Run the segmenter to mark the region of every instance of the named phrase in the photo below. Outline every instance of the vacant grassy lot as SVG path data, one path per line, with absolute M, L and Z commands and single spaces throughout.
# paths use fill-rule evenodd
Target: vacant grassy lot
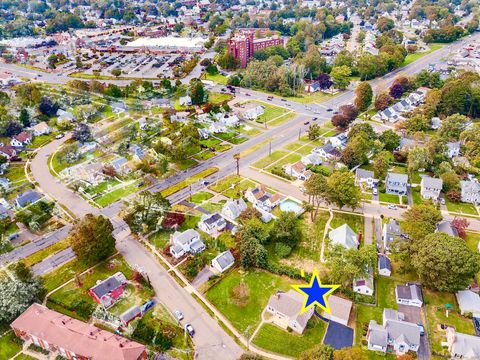
M 95 201 L 100 207 L 104 207 L 109 205 L 114 202 L 122 199 L 140 190 L 141 190 L 142 186 L 139 186 L 140 180 L 135 181 L 124 186 L 118 188 L 99 197 Z
M 413 62 L 434 51 L 439 49 L 444 45 L 442 44 L 430 44 L 429 47 L 430 49 L 424 52 L 416 52 L 412 54 L 408 54 L 403 63 L 402 66 L 404 66 L 408 65 Z
M 204 170 L 199 173 L 168 188 L 161 191 L 162 196 L 167 197 L 200 180 L 218 171 L 218 168 L 214 167 Z
M 228 81 L 228 78 L 225 76 L 221 74 L 217 74 L 213 75 L 207 73 L 206 72 L 204 76 L 205 80 L 213 81 L 219 84 L 226 85 Z
M 277 290 L 288 290 L 291 283 L 290 279 L 284 277 L 280 277 L 264 271 L 254 271 L 244 272 L 237 270 L 230 273 L 216 285 L 207 292 L 207 297 L 232 323 L 240 332 L 251 335 L 261 319 L 261 314 L 268 302 L 269 297 L 274 294 Z
M 342 213 L 334 212 L 334 216 L 330 224 L 330 226 L 334 229 L 346 223 L 353 231 L 357 233 L 361 232 L 364 233 L 364 218 L 362 215 L 358 215 Z
M 283 157 L 288 155 L 289 154 L 287 151 L 279 150 L 278 150 L 273 152 L 272 151 L 271 155 L 265 157 L 259 160 L 251 165 L 255 167 L 261 169 L 265 168 L 277 161 Z
M 472 204 L 466 203 L 462 203 L 460 202 L 456 203 L 449 201 L 447 197 L 446 200 L 446 206 L 449 212 L 453 212 L 461 214 L 472 215 L 478 215 L 477 211 L 474 205 Z
M 302 336 L 293 332 L 289 332 L 274 325 L 270 324 L 263 324 L 253 340 L 253 343 L 259 347 L 272 352 L 294 357 L 296 357 L 302 352 L 322 342 L 327 327 L 327 323 L 317 318 L 312 318 L 307 326 Z

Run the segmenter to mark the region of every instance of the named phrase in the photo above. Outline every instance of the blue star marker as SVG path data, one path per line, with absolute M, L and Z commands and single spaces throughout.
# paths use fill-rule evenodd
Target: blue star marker
M 302 307 L 301 314 L 307 311 L 312 307 L 316 305 L 328 313 L 331 313 L 327 298 L 331 293 L 337 289 L 341 285 L 322 285 L 319 277 L 317 269 L 315 268 L 311 279 L 309 285 L 292 285 L 293 288 L 300 293 L 305 296 L 305 299 Z

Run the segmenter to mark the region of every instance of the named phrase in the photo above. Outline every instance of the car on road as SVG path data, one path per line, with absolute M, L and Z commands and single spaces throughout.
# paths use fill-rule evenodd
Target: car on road
M 192 325 L 190 324 L 186 324 L 185 327 L 185 331 L 192 337 L 194 336 L 195 332 L 195 331 Z
M 423 336 L 425 335 L 425 331 L 423 326 L 421 322 L 419 322 L 418 324 L 417 322 L 418 329 L 419 327 L 420 335 Z
M 331 108 L 327 108 L 326 112 L 327 110 L 327 112 L 331 112 L 334 110 Z
M 184 319 L 183 313 L 179 310 L 175 310 L 173 313 L 174 317 L 178 320 L 176 321 L 180 321 Z
M 316 121 L 319 119 L 316 117 L 315 117 L 311 120 Z
M 57 139 L 60 139 L 64 137 L 64 135 L 65 134 L 61 133 L 57 135 L 56 134 L 55 139 L 59 140 Z
M 304 125 L 308 125 L 311 123 L 309 121 L 305 121 L 304 124 Z
M 286 102 L 287 100 L 282 98 L 281 101 Z
M 378 189 L 377 188 L 373 188 L 372 190 L 372 194 L 375 195 L 379 194 L 378 193 Z
M 388 209 L 395 210 L 397 209 L 397 206 L 392 204 L 391 204 L 387 206 Z
M 268 96 L 267 99 L 268 101 L 272 101 L 273 100 L 273 96 Z
M 473 320 L 474 325 L 476 334 L 479 335 L 480 335 L 480 318 L 474 317 Z
M 210 182 L 206 180 L 202 180 L 204 181 L 201 181 L 201 184 L 205 186 L 209 184 L 210 184 Z
M 441 205 L 445 205 L 446 203 L 444 198 L 440 198 L 440 203 Z
M 249 93 L 245 93 L 246 96 L 251 96 L 251 94 Z
M 334 111 L 333 114 L 335 115 L 339 113 L 338 111 Z

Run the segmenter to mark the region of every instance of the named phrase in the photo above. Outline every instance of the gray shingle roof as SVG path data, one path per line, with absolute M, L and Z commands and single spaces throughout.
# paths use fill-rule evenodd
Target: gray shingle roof
M 214 260 L 216 260 L 221 268 L 222 270 L 228 267 L 232 264 L 233 264 L 235 260 L 233 256 L 229 250 L 226 251 L 218 255 Z

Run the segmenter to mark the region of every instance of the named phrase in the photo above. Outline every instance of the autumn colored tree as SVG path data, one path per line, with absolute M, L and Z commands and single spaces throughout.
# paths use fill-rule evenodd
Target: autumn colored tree
M 389 93 L 384 92 L 379 94 L 375 97 L 374 105 L 376 110 L 378 111 L 382 111 L 392 104 L 393 100 L 392 95 L 391 97 Z
M 361 82 L 357 87 L 356 91 L 355 92 L 356 95 L 355 100 L 355 105 L 359 111 L 366 111 L 371 104 L 372 103 L 373 95 L 373 91 L 371 85 L 367 82 Z
M 466 237 L 466 230 L 468 227 L 470 223 L 469 222 L 466 218 L 455 217 L 454 220 L 452 220 L 451 224 L 453 228 L 455 228 L 460 238 L 465 239 Z

